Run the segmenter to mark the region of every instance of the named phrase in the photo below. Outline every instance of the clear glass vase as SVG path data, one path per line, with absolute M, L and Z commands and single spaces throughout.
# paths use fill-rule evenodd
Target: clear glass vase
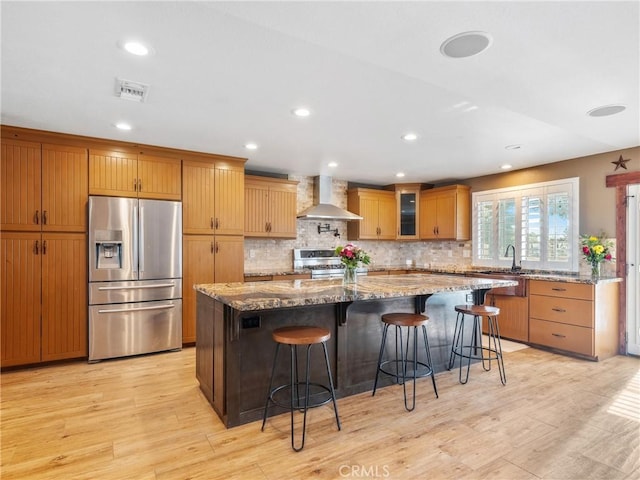
M 600 277 L 601 273 L 601 263 L 596 261 L 592 262 L 591 263 L 591 274 L 593 278 L 597 278 Z
M 357 284 L 357 276 L 356 269 L 357 268 L 348 266 L 344 269 L 343 280 L 343 285 L 346 286 L 353 286 Z

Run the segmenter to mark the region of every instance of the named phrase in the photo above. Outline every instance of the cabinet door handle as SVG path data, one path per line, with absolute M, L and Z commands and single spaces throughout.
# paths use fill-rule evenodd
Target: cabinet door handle
M 34 216 L 34 222 L 37 226 L 39 223 L 39 210 L 36 210 Z
M 214 242 L 211 242 L 211 244 L 210 248 L 212 255 L 215 252 L 214 247 Z
M 137 183 L 137 179 L 134 179 L 133 185 L 134 191 L 138 191 Z
M 215 228 L 216 230 L 219 229 L 219 220 L 216 216 L 215 221 Z
M 39 253 L 39 242 L 37 239 L 34 243 L 34 247 L 33 251 L 35 255 L 38 255 Z
M 558 334 L 556 333 L 552 333 L 552 337 L 553 336 L 561 338 L 566 338 L 566 335 Z
M 217 242 L 215 242 L 215 252 L 216 254 L 219 253 L 219 243 Z
M 555 307 L 554 307 L 550 310 L 561 313 L 565 313 L 566 311 L 566 310 L 561 308 Z
M 210 228 L 213 229 L 214 229 L 214 218 L 212 217 L 210 217 Z
M 553 286 L 552 291 L 557 291 L 562 292 L 567 291 L 565 290 L 567 289 L 558 287 L 554 287 Z
M 42 216 L 42 224 L 45 225 L 47 224 L 47 212 L 48 211 L 44 210 Z
M 265 232 L 269 232 L 269 222 L 265 222 Z
M 142 190 L 142 184 L 141 179 L 138 179 L 138 192 L 141 192 Z
M 42 254 L 44 255 L 46 254 L 47 242 L 46 240 L 42 242 Z

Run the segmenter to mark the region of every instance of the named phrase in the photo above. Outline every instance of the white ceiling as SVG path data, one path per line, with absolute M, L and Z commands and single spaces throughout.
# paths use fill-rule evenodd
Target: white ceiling
M 246 169 L 305 175 L 330 175 L 339 179 L 382 185 L 397 182 L 396 171 L 407 174 L 402 181 L 435 183 L 499 172 L 504 162 L 520 168 L 640 145 L 640 2 L 593 1 L 515 2 L 13 2 L 1 1 L 2 30 L 1 122 L 5 124 L 249 158 Z M 447 59 L 438 51 L 443 40 L 463 31 L 486 31 L 493 37 L 491 48 L 471 58 Z M 114 96 L 116 77 L 151 85 L 148 98 L 142 105 Z M 155 54 L 144 58 L 131 56 L 116 45 L 132 37 L 152 45 Z M 598 106 L 619 103 L 628 108 L 618 115 L 593 119 L 585 113 Z M 304 119 L 293 117 L 290 110 L 299 105 L 309 106 L 313 115 Z M 135 129 L 123 133 L 112 126 L 119 121 L 128 121 Z M 419 134 L 418 140 L 409 144 L 399 137 L 410 130 Z M 243 148 L 249 140 L 260 145 L 255 152 Z M 329 160 L 340 163 L 336 170 L 327 168 Z M 519 150 L 505 150 L 511 144 L 523 145 Z

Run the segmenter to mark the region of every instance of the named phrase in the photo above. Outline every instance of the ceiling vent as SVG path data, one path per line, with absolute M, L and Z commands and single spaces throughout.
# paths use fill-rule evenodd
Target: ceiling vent
M 148 94 L 149 86 L 143 83 L 120 79 L 116 79 L 116 96 L 117 96 L 123 99 L 134 101 L 141 103 L 145 101 Z

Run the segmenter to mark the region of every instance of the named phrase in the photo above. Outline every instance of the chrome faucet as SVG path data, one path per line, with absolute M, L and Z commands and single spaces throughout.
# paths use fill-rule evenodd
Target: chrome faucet
M 509 249 L 511 248 L 513 253 L 513 258 L 511 270 L 513 272 L 517 271 L 521 269 L 521 267 L 517 266 L 516 265 L 516 254 L 514 245 L 510 244 L 506 247 L 505 257 L 509 258 L 508 257 L 509 253 Z

